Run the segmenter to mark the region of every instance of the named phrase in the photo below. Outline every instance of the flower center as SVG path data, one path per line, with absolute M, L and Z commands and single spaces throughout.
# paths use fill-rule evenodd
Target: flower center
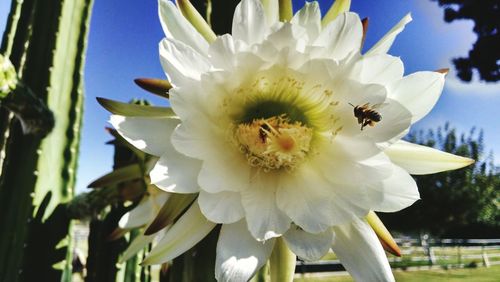
M 310 150 L 310 145 L 313 134 L 313 130 L 298 121 L 293 122 L 283 114 L 282 115 L 265 118 L 254 119 L 253 121 L 239 124 L 236 129 L 235 135 L 241 149 L 245 154 L 250 165 L 263 168 L 266 171 L 281 169 L 291 170 L 305 158 Z

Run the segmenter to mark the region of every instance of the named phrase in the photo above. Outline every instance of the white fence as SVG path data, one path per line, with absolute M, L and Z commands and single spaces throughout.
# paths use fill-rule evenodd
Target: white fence
M 406 238 L 395 239 L 402 251 L 402 257 L 388 256 L 392 267 L 396 269 L 415 270 L 424 269 L 447 268 L 453 268 L 476 267 L 483 266 L 487 267 L 500 264 L 500 239 L 446 239 L 436 240 L 423 237 L 422 239 Z M 344 269 L 340 263 L 332 254 L 333 259 L 325 260 L 317 262 L 297 262 L 296 273 L 328 272 L 337 271 L 343 271 Z

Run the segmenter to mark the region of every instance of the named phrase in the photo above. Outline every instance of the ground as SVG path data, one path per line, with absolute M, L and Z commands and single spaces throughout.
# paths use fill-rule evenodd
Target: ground
M 500 266 L 493 266 L 488 268 L 481 267 L 477 268 L 442 270 L 418 271 L 413 271 L 409 272 L 403 271 L 395 271 L 395 277 L 397 282 L 418 282 L 425 281 L 429 282 L 438 281 L 456 282 L 460 281 L 489 282 L 493 282 L 500 281 Z M 294 279 L 294 282 L 340 282 L 355 281 L 348 276 L 329 276 L 327 277 L 307 277 Z

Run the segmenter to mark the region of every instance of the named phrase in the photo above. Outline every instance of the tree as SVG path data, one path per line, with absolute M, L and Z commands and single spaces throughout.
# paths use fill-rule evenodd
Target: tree
M 473 75 L 473 68 L 478 71 L 480 79 L 489 82 L 497 82 L 500 78 L 500 66 L 499 62 L 500 58 L 500 36 L 499 32 L 500 28 L 500 0 L 431 0 L 438 2 L 440 6 L 444 7 L 444 18 L 446 22 L 451 22 L 456 20 L 465 19 L 473 20 L 475 25 L 473 30 L 477 35 L 477 40 L 473 45 L 467 57 L 455 58 L 453 62 L 457 71 L 457 76 L 464 81 L 471 82 Z
M 436 130 L 429 130 L 426 134 L 422 131 L 411 133 L 407 138 L 410 142 L 422 144 L 455 154 L 472 158 L 476 160 L 475 164 L 462 169 L 435 174 L 418 176 L 414 177 L 419 188 L 422 200 L 418 201 L 412 206 L 398 213 L 390 214 L 381 214 L 382 220 L 392 229 L 407 232 L 415 232 L 426 231 L 438 236 L 479 237 L 488 237 L 500 234 L 500 170 L 495 167 L 492 153 L 484 158 L 483 132 L 472 128 L 467 136 L 463 134 L 458 138 L 455 129 L 446 124 L 445 126 Z

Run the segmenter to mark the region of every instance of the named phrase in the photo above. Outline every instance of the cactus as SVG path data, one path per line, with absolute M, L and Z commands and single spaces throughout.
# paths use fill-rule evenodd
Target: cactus
M 83 71 L 89 22 L 93 0 L 13 0 L 0 52 L 10 59 L 17 71 L 18 78 L 49 111 L 34 111 L 35 119 L 44 120 L 52 112 L 56 124 L 49 135 L 28 133 L 23 129 L 22 124 L 29 116 L 12 112 L 4 106 L 0 107 L 0 164 L 1 168 L 0 185 L 0 225 L 3 229 L 0 233 L 0 281 L 18 281 L 20 273 L 28 271 L 23 269 L 23 257 L 44 259 L 44 254 L 27 252 L 34 248 L 25 248 L 28 231 L 28 221 L 32 220 L 33 213 L 32 206 L 37 210 L 44 197 L 50 190 L 51 200 L 43 209 L 45 213 L 41 215 L 37 212 L 37 219 L 49 218 L 56 206 L 70 199 L 73 195 L 83 104 Z M 30 108 L 31 104 L 27 99 L 13 99 L 20 95 L 17 91 L 13 91 L 4 98 L 10 98 L 18 109 Z M 60 223 L 68 231 L 69 225 L 67 220 Z
M 95 210 L 87 213 L 91 218 L 88 244 L 89 248 L 89 254 L 87 262 L 87 276 L 85 281 L 127 281 L 131 282 L 140 281 L 151 281 L 150 269 L 141 269 L 138 264 L 143 259 L 139 253 L 123 264 L 118 263 L 120 255 L 124 252 L 127 246 L 127 241 L 123 235 L 129 230 L 118 229 L 119 219 L 138 204 L 146 192 L 146 187 L 144 166 L 145 154 L 131 147 L 115 130 L 109 129 L 109 133 L 117 138 L 107 143 L 114 146 L 114 160 L 113 171 L 101 177 L 88 185 L 95 190 L 77 197 L 68 206 L 71 215 L 74 211 L 81 210 L 80 206 L 90 206 L 85 210 Z M 131 229 L 128 238 L 128 244 L 143 231 L 139 229 Z M 140 100 L 133 100 L 131 106 L 148 104 L 147 102 Z M 126 206 L 124 202 L 133 202 L 133 204 Z M 108 210 L 103 207 L 110 207 Z

